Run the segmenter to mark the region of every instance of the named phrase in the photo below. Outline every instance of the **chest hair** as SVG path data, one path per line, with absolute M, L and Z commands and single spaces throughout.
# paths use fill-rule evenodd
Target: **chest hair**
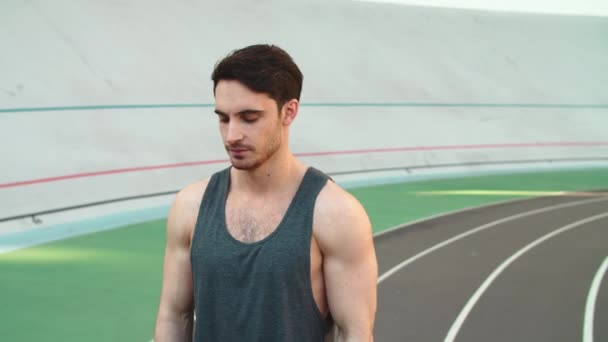
M 260 200 L 254 201 L 246 199 L 237 198 L 234 196 L 229 196 L 226 205 L 226 223 L 229 233 L 236 239 L 243 242 L 250 243 L 259 241 L 265 238 L 274 232 L 282 220 L 286 212 L 289 205 L 288 201 L 267 201 Z

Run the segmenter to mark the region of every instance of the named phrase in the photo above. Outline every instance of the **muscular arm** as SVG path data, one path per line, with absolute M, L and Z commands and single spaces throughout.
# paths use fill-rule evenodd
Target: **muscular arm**
M 318 241 L 323 254 L 324 275 L 328 302 L 331 314 L 337 326 L 337 341 L 362 342 L 373 341 L 373 328 L 376 309 L 377 275 L 377 264 L 373 241 L 371 225 L 364 209 L 356 199 L 330 182 L 324 189 L 318 198 L 315 214 L 315 237 Z
M 163 282 L 154 338 L 154 342 L 192 341 L 193 329 L 193 291 L 190 256 L 190 243 L 198 211 L 199 197 L 201 184 L 193 184 L 178 193 L 171 207 L 167 221 L 167 241 L 164 261 Z

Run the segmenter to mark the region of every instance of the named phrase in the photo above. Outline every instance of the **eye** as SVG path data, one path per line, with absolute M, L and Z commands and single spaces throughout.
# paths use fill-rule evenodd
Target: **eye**
M 244 122 L 249 123 L 253 123 L 257 121 L 259 117 L 258 115 L 244 115 L 241 117 Z
M 228 123 L 229 121 L 229 117 L 226 115 L 218 115 L 219 121 L 222 123 Z

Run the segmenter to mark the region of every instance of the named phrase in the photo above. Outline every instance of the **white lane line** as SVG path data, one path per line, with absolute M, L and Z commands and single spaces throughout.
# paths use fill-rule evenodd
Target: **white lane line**
M 377 283 L 379 284 L 408 265 L 421 258 L 435 251 L 452 243 L 468 236 L 492 227 L 521 218 L 554 210 L 576 206 L 603 201 L 608 200 L 608 196 L 601 198 L 596 198 L 579 201 L 570 202 L 562 204 L 550 206 L 521 213 L 510 216 L 497 220 L 491 222 L 462 233 L 435 245 L 421 252 L 393 267 L 379 277 Z
M 499 201 L 476 206 L 444 212 L 430 216 L 421 218 L 407 223 L 403 223 L 381 231 L 373 235 L 374 238 L 396 231 L 410 227 L 419 223 L 453 215 L 458 214 L 465 213 L 471 211 L 480 210 L 492 207 L 509 204 L 513 203 L 520 202 L 530 201 L 535 199 L 544 198 L 542 197 L 533 197 L 529 198 L 516 198 L 507 200 L 503 200 Z
M 608 256 L 603 262 L 599 268 L 593 279 L 589 293 L 586 302 L 585 312 L 584 319 L 583 338 L 583 342 L 593 342 L 594 321 L 595 307 L 596 302 L 599 291 L 600 285 L 605 274 L 608 268 Z
M 557 235 L 569 230 L 603 218 L 608 217 L 608 212 L 596 215 L 583 219 L 562 227 L 535 240 L 524 247 L 503 262 L 500 266 L 495 269 L 476 291 L 466 304 L 450 328 L 444 342 L 453 342 L 464 322 L 474 306 L 483 294 L 492 283 L 508 266 L 525 253 L 547 240 Z

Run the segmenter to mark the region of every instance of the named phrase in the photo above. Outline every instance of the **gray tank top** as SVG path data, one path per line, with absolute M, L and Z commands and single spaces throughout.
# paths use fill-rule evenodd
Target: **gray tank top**
M 200 208 L 191 247 L 191 257 L 196 320 L 194 326 L 194 340 L 207 342 L 254 341 L 264 342 L 309 341 L 323 341 L 331 326 L 331 318 L 323 320 L 313 296 L 310 275 L 310 245 L 312 234 L 313 209 L 317 196 L 328 180 L 328 176 L 313 168 L 308 169 L 284 217 L 274 232 L 258 242 L 246 243 L 237 240 L 228 232 L 225 222 L 225 206 L 230 180 L 230 168 L 213 175 L 208 183 Z

